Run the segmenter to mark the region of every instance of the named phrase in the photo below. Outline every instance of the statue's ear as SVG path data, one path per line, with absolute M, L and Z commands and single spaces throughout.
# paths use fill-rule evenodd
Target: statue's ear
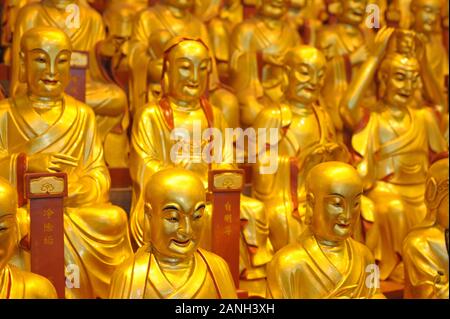
M 152 207 L 150 203 L 145 203 L 144 206 L 144 210 L 146 217 L 147 215 L 149 219 L 151 219 L 153 212 Z
M 26 77 L 25 60 L 25 56 L 24 52 L 20 52 L 19 57 L 20 62 L 19 69 L 19 81 L 23 83 L 27 82 L 26 81 Z
M 430 178 L 427 182 L 425 192 L 425 202 L 429 203 L 433 203 L 436 199 L 438 194 L 438 188 L 436 180 L 434 178 Z
M 339 15 L 343 12 L 343 8 L 341 2 L 342 1 L 336 1 L 328 5 L 328 12 L 333 15 Z
M 305 220 L 305 224 L 310 225 L 312 220 L 312 216 L 314 208 L 315 203 L 315 199 L 314 194 L 313 194 L 310 192 L 308 192 L 306 196 L 306 207 Z

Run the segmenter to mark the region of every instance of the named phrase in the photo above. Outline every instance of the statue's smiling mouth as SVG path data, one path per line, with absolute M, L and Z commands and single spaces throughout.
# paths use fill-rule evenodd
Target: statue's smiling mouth
M 59 81 L 57 80 L 46 79 L 42 79 L 41 82 L 45 84 L 44 85 L 54 86 L 59 84 Z
M 345 229 L 349 229 L 351 224 L 350 222 L 338 222 L 336 225 L 340 228 Z
M 172 242 L 178 246 L 186 247 L 190 244 L 191 240 L 190 239 L 184 240 L 186 241 L 181 241 L 173 239 L 172 238 Z

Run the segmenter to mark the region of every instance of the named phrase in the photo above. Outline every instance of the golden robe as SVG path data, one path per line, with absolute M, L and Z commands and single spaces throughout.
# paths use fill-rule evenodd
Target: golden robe
M 68 195 L 64 203 L 65 265 L 76 264 L 80 270 L 80 289 L 66 289 L 66 298 L 106 298 L 109 290 L 110 277 L 117 266 L 132 254 L 127 225 L 127 216 L 123 210 L 109 203 L 110 176 L 103 159 L 103 150 L 98 137 L 94 112 L 87 106 L 65 94 L 63 113 L 52 126 L 45 122 L 31 106 L 26 96 L 0 101 L 0 175 L 16 186 L 16 161 L 19 154 L 24 153 L 29 156 L 40 153 L 62 153 L 78 159 L 78 166 L 66 170 L 68 178 Z M 21 229 L 28 229 L 23 235 L 29 234 L 29 225 L 19 225 Z M 25 220 L 21 223 L 30 223 Z
M 411 232 L 405 239 L 403 247 L 403 258 L 405 269 L 405 287 L 404 298 L 418 298 L 429 299 L 434 298 L 445 299 L 449 299 L 449 258 L 444 231 L 440 228 L 431 226 L 432 227 L 419 227 Z
M 132 205 L 130 220 L 130 227 L 132 235 L 139 247 L 148 241 L 145 237 L 144 192 L 143 188 L 147 183 L 152 174 L 167 167 L 181 167 L 196 172 L 203 182 L 206 189 L 208 184 L 208 169 L 213 168 L 233 168 L 233 145 L 229 145 L 222 139 L 222 163 L 212 163 L 211 167 L 205 162 L 195 163 L 192 156 L 176 164 L 171 161 L 171 150 L 178 142 L 171 138 L 171 131 L 159 106 L 154 104 L 149 104 L 136 114 L 132 132 L 132 148 L 130 158 L 130 171 L 133 182 Z M 265 278 L 265 266 L 270 261 L 272 254 L 272 248 L 268 238 L 268 229 L 264 205 L 260 201 L 241 195 L 241 220 L 246 222 L 241 231 L 241 245 L 247 249 L 241 249 L 241 273 L 245 279 L 254 280 Z M 213 107 L 213 127 L 221 132 L 223 138 L 226 126 L 223 116 L 219 109 Z M 210 249 L 211 227 L 210 222 L 206 222 L 206 227 L 201 245 L 206 249 Z M 174 110 L 174 128 L 184 127 L 182 122 L 176 121 L 183 116 L 183 111 Z M 206 117 L 201 120 L 202 126 L 202 131 L 208 128 Z M 207 205 L 206 213 L 204 217 L 209 219 L 211 214 L 211 206 Z M 202 140 L 202 148 L 209 141 Z
M 177 289 L 168 280 L 151 250 L 150 246 L 143 246 L 137 251 L 135 255 L 121 266 L 113 276 L 110 294 L 110 299 L 233 299 L 237 298 L 232 276 L 226 262 L 218 256 L 205 250 L 199 249 L 194 254 L 194 266 L 191 274 L 183 285 Z
M 295 243 L 289 245 L 277 252 L 268 267 L 268 278 L 267 297 L 277 299 L 313 299 L 336 298 L 373 298 L 378 292 L 376 282 L 367 280 L 367 276 L 372 273 L 367 271 L 367 266 L 375 263 L 372 255 L 368 248 L 360 243 L 350 238 L 345 243 L 348 255 L 348 265 L 344 273 L 340 272 L 332 262 L 328 259 L 310 230 L 306 229 Z M 370 281 L 373 285 L 366 285 Z
M 424 202 L 425 181 L 429 163 L 430 152 L 440 153 L 448 149 L 440 130 L 437 119 L 429 108 L 416 109 L 409 108 L 407 112 L 411 122 L 406 132 L 400 136 L 384 143 L 381 142 L 382 130 L 388 130 L 380 112 L 372 112 L 369 121 L 364 129 L 354 135 L 352 140 L 353 148 L 363 157 L 357 168 L 364 181 L 368 197 L 375 202 L 375 220 L 373 226 L 367 235 L 366 242 L 379 262 L 382 280 L 387 279 L 398 263 L 397 254 L 401 256 L 403 241 L 410 229 L 424 220 L 427 212 Z
M 7 265 L 2 269 L 0 271 L 0 300 L 3 299 L 57 299 L 57 294 L 55 288 L 48 279 L 33 273 L 23 271 L 12 265 Z
M 89 53 L 89 68 L 86 73 L 86 102 L 96 113 L 98 130 L 102 143 L 107 135 L 112 129 L 121 124 L 127 108 L 127 98 L 125 93 L 116 84 L 110 83 L 104 78 L 96 59 L 95 46 L 98 42 L 105 39 L 105 31 L 101 15 L 91 8 L 79 3 L 80 15 L 79 21 L 80 27 L 71 29 L 66 26 L 65 21 L 55 20 L 55 13 L 61 14 L 56 9 L 41 3 L 34 3 L 23 8 L 18 15 L 13 40 L 13 52 L 15 56 L 13 60 L 11 86 L 11 97 L 26 91 L 26 86 L 19 83 L 19 71 L 20 65 L 19 57 L 21 36 L 28 30 L 34 27 L 40 26 L 55 27 L 64 31 L 69 37 L 71 41 L 73 51 L 81 51 Z

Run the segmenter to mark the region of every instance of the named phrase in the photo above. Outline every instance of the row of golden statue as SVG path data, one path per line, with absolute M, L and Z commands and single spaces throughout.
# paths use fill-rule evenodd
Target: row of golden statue
M 384 298 L 378 280 L 403 282 L 405 298 L 449 298 L 448 235 L 448 3 L 443 0 L 330 0 L 326 1 L 292 0 L 171 0 L 149 1 L 132 0 L 108 1 L 101 15 L 90 0 L 4 0 L 2 12 L 2 62 L 11 69 L 9 83 L 0 104 L 0 298 L 55 298 L 56 292 L 50 281 L 29 271 L 29 253 L 23 243 L 30 231 L 29 206 L 17 207 L 17 162 L 22 153 L 27 157 L 27 172 L 67 173 L 68 196 L 64 201 L 64 264 L 80 267 L 80 288 L 66 288 L 65 298 L 237 298 L 237 288 L 246 290 L 251 298 Z M 178 163 L 171 162 L 172 130 L 180 127 L 192 134 L 194 123 L 201 123 L 201 129 L 249 128 L 278 130 L 278 170 L 269 174 L 260 173 L 261 162 L 252 163 L 251 194 L 240 197 L 240 278 L 236 288 L 226 261 L 210 251 L 212 208 L 208 200 L 208 171 L 216 169 L 233 169 L 238 166 L 229 162 L 208 164 L 187 158 Z M 129 167 L 132 183 L 132 206 L 128 219 L 126 211 L 110 203 L 109 195 L 111 180 L 107 167 Z M 74 65 L 86 63 L 84 102 L 65 94 Z M 381 11 L 369 20 L 368 5 Z M 234 150 L 224 146 L 223 155 L 233 157 Z

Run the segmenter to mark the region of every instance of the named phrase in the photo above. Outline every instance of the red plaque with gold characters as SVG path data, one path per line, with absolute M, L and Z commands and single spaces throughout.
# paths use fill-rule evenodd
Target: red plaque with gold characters
M 211 201 L 213 209 L 212 218 L 212 251 L 226 260 L 228 264 L 237 288 L 239 285 L 239 258 L 240 236 L 240 196 L 244 183 L 244 174 L 243 170 L 211 170 L 209 173 L 209 189 L 212 195 Z
M 56 173 L 52 174 L 42 173 L 30 173 L 25 175 L 25 182 L 26 196 L 29 200 L 30 210 L 30 230 L 31 252 L 31 271 L 47 278 L 52 282 L 56 289 L 59 298 L 64 298 L 65 294 L 64 240 L 64 227 L 63 214 L 64 210 L 63 201 L 67 194 L 67 177 L 65 173 Z
M 86 98 L 86 72 L 89 66 L 89 57 L 88 52 L 78 51 L 72 51 L 71 62 L 70 81 L 65 91 L 68 94 L 80 101 L 85 102 Z

